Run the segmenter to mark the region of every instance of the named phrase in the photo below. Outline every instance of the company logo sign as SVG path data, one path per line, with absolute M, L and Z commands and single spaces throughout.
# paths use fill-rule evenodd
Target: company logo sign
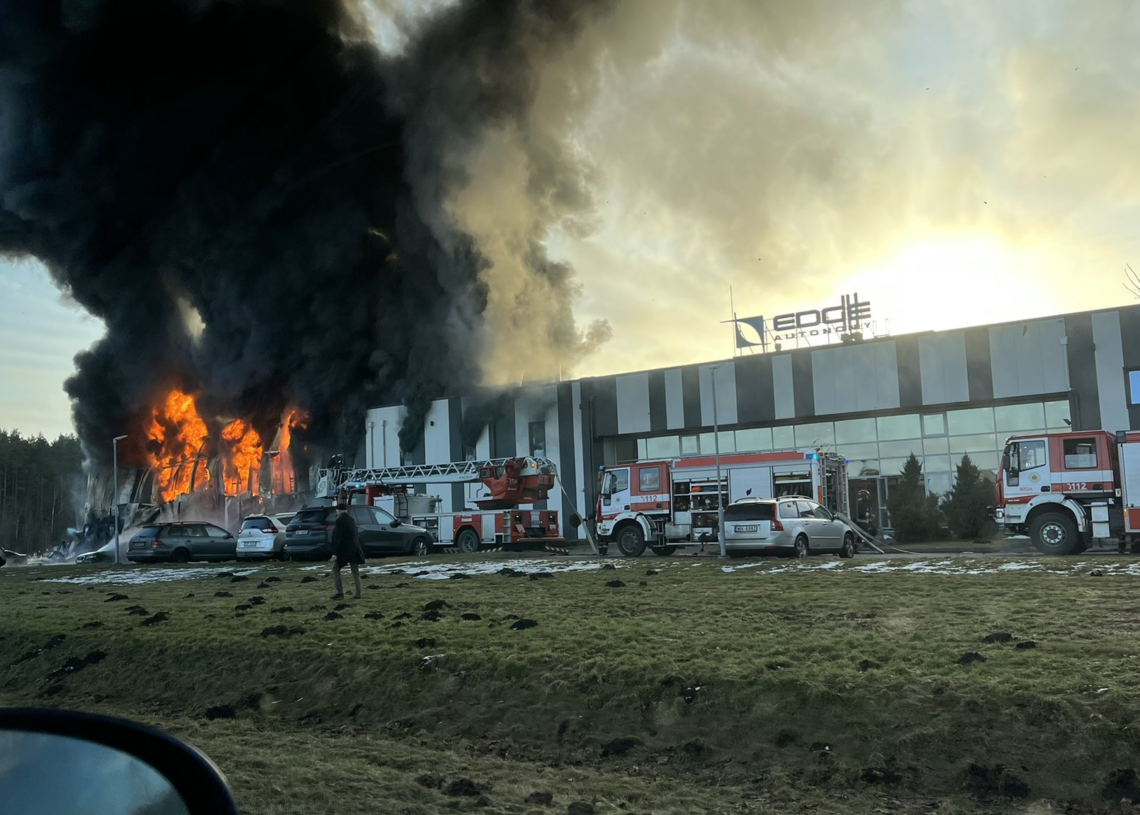
M 842 295 L 839 304 L 817 309 L 813 309 L 776 315 L 770 322 L 763 316 L 736 318 L 732 320 L 736 328 L 736 348 L 759 346 L 766 346 L 769 341 L 790 340 L 800 338 L 833 335 L 848 335 L 860 331 L 863 324 L 871 320 L 871 302 L 859 300 L 858 294 Z M 749 340 L 741 330 L 742 324 L 751 328 L 759 335 L 759 341 Z

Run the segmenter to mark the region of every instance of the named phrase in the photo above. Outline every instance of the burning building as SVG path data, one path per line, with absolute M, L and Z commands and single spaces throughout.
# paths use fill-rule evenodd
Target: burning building
M 427 4 L 416 19 L 394 11 L 398 44 L 381 50 L 364 6 L 351 0 L 93 0 L 59 5 L 0 0 L 8 48 L 0 49 L 0 254 L 38 258 L 67 297 L 105 322 L 106 336 L 76 357 L 76 373 L 65 385 L 92 473 L 91 506 L 109 506 L 111 439 L 126 434 L 117 456 L 126 469 L 117 502 L 169 508 L 304 493 L 321 451 L 354 450 L 368 404 L 395 402 L 405 406 L 400 446 L 412 449 L 433 399 L 503 377 L 494 360 L 517 361 L 531 376 L 565 369 L 607 335 L 604 324 L 579 332 L 569 311 L 575 290 L 570 268 L 547 257 L 543 241 L 550 226 L 589 208 L 588 171 L 564 135 L 535 114 L 539 91 L 573 98 L 572 44 L 609 4 L 569 1 Z M 492 153 L 519 170 L 506 174 L 486 165 L 488 144 L 506 148 Z M 510 185 L 510 208 L 486 203 L 497 185 Z M 544 83 L 537 80 L 551 63 L 559 66 Z

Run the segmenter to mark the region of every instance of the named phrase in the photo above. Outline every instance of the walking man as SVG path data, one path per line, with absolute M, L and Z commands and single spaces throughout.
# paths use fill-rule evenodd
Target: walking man
M 359 565 L 365 562 L 364 554 L 359 539 L 356 521 L 348 514 L 346 505 L 338 504 L 336 508 L 337 517 L 333 531 L 331 544 L 333 552 L 332 561 L 334 581 L 336 593 L 332 599 L 339 600 L 344 598 L 341 574 L 341 567 L 346 564 L 350 565 L 355 587 L 355 599 L 361 599 L 361 582 L 359 574 Z

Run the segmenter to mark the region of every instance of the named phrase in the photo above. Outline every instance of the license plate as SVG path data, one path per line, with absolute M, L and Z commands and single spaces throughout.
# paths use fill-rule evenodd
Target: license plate
M 248 547 L 254 547 L 260 544 L 256 541 L 249 540 L 243 542 L 243 546 Z
M 299 535 L 308 535 L 310 531 L 306 530 L 299 530 L 294 534 Z
M 734 527 L 734 531 L 738 533 L 754 533 L 758 531 L 758 525 L 738 525 Z

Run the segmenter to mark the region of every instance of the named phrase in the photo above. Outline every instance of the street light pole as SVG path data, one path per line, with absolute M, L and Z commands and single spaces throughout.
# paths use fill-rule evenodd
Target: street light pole
M 115 530 L 114 562 L 117 566 L 120 561 L 119 555 L 120 535 L 120 525 L 117 480 L 117 446 L 118 442 L 127 438 L 126 434 L 113 438 L 113 513 Z
M 715 378 L 716 371 L 719 366 L 711 366 L 710 371 L 712 395 L 712 404 L 714 416 L 714 445 L 716 465 L 718 528 L 718 540 L 720 557 L 727 557 L 724 533 L 724 522 L 723 499 L 721 475 L 721 465 L 719 445 L 719 427 Z

